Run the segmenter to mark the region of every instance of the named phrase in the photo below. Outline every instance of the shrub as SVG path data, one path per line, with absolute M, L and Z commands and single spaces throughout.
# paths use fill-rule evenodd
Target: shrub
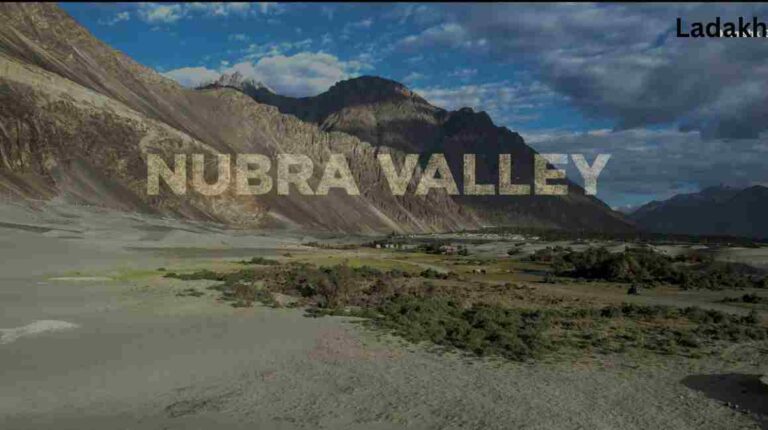
M 220 281 L 224 279 L 225 275 L 220 274 L 207 269 L 203 269 L 189 274 L 178 274 L 174 272 L 170 272 L 164 275 L 165 278 L 173 278 L 183 280 L 216 280 Z
M 370 279 L 379 277 L 383 275 L 383 273 L 381 270 L 365 265 L 358 267 L 352 269 L 356 275 L 366 278 Z
M 722 302 L 726 303 L 741 302 L 749 304 L 768 304 L 768 298 L 759 296 L 756 294 L 751 294 L 747 293 L 740 297 L 730 297 L 722 299 Z
M 338 308 L 346 304 L 353 289 L 355 275 L 352 269 L 345 264 L 332 267 L 325 267 L 321 268 L 321 272 L 325 275 L 318 280 L 318 284 L 317 292 L 324 300 L 321 305 L 326 308 Z
M 759 324 L 760 322 L 760 318 L 757 312 L 756 312 L 753 308 L 748 315 L 744 317 L 742 321 L 746 324 L 755 325 Z
M 269 259 L 261 257 L 253 257 L 249 260 L 240 262 L 241 264 L 260 265 L 279 265 L 280 263 L 274 260 Z
M 416 249 L 422 252 L 429 254 L 440 254 L 442 253 L 441 249 L 449 245 L 448 243 L 438 242 L 429 242 L 431 243 L 420 244 Z
M 710 289 L 759 287 L 765 283 L 765 278 L 759 278 L 760 271 L 738 263 L 715 262 L 703 259 L 698 259 L 703 263 L 691 264 L 680 263 L 680 258 L 672 258 L 647 247 L 628 248 L 624 252 L 612 253 L 604 248 L 590 248 L 581 252 L 576 252 L 566 249 L 548 248 L 538 251 L 532 259 L 536 261 L 550 261 L 554 272 L 558 275 L 589 279 L 600 279 L 609 281 L 638 283 L 649 285 L 660 282 L 676 284 L 685 289 L 703 288 Z
M 450 274 L 438 272 L 437 270 L 430 268 L 421 271 L 419 275 L 419 276 L 424 278 L 435 279 L 448 279 Z
M 410 278 L 411 274 L 410 273 L 398 268 L 394 268 L 387 272 L 387 275 L 392 278 Z
M 442 298 L 417 298 L 400 296 L 388 301 L 378 309 L 380 316 L 373 321 L 376 325 L 393 330 L 396 334 L 414 342 L 429 341 L 438 345 L 454 347 L 481 356 L 496 355 L 515 360 L 523 360 L 538 356 L 549 347 L 543 332 L 547 327 L 547 321 L 543 314 L 503 308 L 495 305 L 474 305 L 464 310 L 457 302 Z

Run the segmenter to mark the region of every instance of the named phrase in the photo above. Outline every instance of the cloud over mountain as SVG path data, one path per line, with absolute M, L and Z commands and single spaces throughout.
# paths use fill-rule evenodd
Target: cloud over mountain
M 766 16 L 768 7 L 761 5 L 641 5 L 511 5 L 449 5 L 442 8 L 443 22 L 401 39 L 398 44 L 401 49 L 428 49 L 438 47 L 465 49 L 501 60 L 529 63 L 538 68 L 542 80 L 568 99 L 575 106 L 589 115 L 613 119 L 619 129 L 675 123 L 681 130 L 697 130 L 706 138 L 755 138 L 768 127 L 768 111 L 765 98 L 768 93 L 768 70 L 764 66 L 768 46 L 763 39 L 685 39 L 674 37 L 677 16 L 689 20 L 708 20 L 720 15 L 725 20 L 739 17 Z
M 214 80 L 223 73 L 231 73 L 238 72 L 245 77 L 262 82 L 280 94 L 291 96 L 306 96 L 315 95 L 325 90 L 336 82 L 358 73 L 365 65 L 355 61 L 348 62 L 342 61 L 333 55 L 321 52 L 302 52 L 287 56 L 281 54 L 262 57 L 257 62 L 245 61 L 218 70 L 214 70 L 203 67 L 185 67 L 168 71 L 163 74 L 188 87 L 193 87 Z

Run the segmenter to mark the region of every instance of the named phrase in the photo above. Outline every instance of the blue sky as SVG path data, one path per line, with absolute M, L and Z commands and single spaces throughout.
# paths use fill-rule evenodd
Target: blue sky
M 83 4 L 65 3 L 61 6 L 98 38 L 149 67 L 190 86 L 213 79 L 223 72 L 237 71 L 260 80 L 280 94 L 296 96 L 315 95 L 339 80 L 360 75 L 377 75 L 401 81 L 434 104 L 451 110 L 466 106 L 489 112 L 496 123 L 521 133 L 528 143 L 543 152 L 611 153 L 612 157 L 598 183 L 598 196 L 617 208 L 721 183 L 739 186 L 768 183 L 768 170 L 762 160 L 768 151 L 763 134 L 768 125 L 768 111 L 765 107 L 768 49 L 766 40 L 689 40 L 673 37 L 675 19 L 680 16 L 687 20 L 758 15 L 767 9 L 761 5 L 618 5 L 596 4 L 561 5 L 467 4 L 199 3 Z

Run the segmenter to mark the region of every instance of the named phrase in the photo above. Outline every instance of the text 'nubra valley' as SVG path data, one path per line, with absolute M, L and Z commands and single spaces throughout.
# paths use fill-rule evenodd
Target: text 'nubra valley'
M 331 154 L 322 169 L 322 174 L 314 189 L 310 184 L 315 168 L 313 160 L 304 154 L 277 154 L 276 159 L 276 173 L 272 174 L 273 160 L 264 154 L 237 154 L 233 157 L 228 154 L 216 154 L 217 176 L 215 183 L 209 183 L 205 178 L 206 154 L 175 154 L 173 170 L 158 154 L 147 154 L 147 194 L 159 195 L 161 178 L 175 195 L 184 195 L 188 189 L 187 162 L 191 158 L 191 188 L 202 195 L 213 196 L 221 194 L 233 187 L 237 195 L 263 195 L 271 192 L 276 183 L 277 195 L 290 195 L 292 186 L 299 195 L 327 195 L 332 188 L 340 188 L 350 195 L 359 195 L 360 191 L 344 154 Z M 435 153 L 431 155 L 425 167 L 416 180 L 415 195 L 427 195 L 430 189 L 443 189 L 450 195 L 568 195 L 568 185 L 549 183 L 550 180 L 566 179 L 565 171 L 553 166 L 568 164 L 568 154 L 534 154 L 534 177 L 532 183 L 512 183 L 513 160 L 510 154 L 498 154 L 498 181 L 494 183 L 478 183 L 476 172 L 477 158 L 475 154 L 463 154 L 462 186 L 460 190 L 454 175 L 444 154 Z M 377 161 L 393 195 L 400 196 L 405 195 L 419 167 L 419 154 L 407 154 L 398 168 L 390 153 L 377 154 Z M 582 177 L 586 194 L 593 195 L 597 193 L 597 179 L 610 158 L 610 154 L 598 154 L 591 165 L 582 154 L 571 154 L 570 157 Z

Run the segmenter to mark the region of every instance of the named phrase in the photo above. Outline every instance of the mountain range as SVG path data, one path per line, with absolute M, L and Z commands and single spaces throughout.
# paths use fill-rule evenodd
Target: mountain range
M 531 184 L 534 177 L 533 157 L 536 151 L 526 144 L 520 135 L 504 127 L 496 126 L 488 114 L 468 108 L 450 111 L 434 106 L 401 83 L 375 76 L 364 76 L 339 82 L 317 96 L 297 98 L 276 94 L 264 84 L 235 75 L 223 75 L 218 81 L 202 86 L 201 89 L 227 88 L 236 89 L 251 97 L 257 102 L 277 107 L 281 113 L 295 116 L 305 122 L 317 125 L 323 131 L 349 134 L 378 147 L 390 147 L 408 153 L 422 153 L 422 162 L 426 162 L 428 153 L 444 153 L 453 172 L 462 172 L 464 154 L 471 153 L 478 155 L 477 182 L 493 183 L 497 181 L 498 153 L 510 154 L 513 161 L 513 182 Z M 453 200 L 463 207 L 472 209 L 486 224 L 530 227 L 565 228 L 577 230 L 626 231 L 632 227 L 620 216 L 596 197 L 585 195 L 583 188 L 566 179 L 569 190 L 568 196 L 454 196 Z M 459 188 L 463 187 L 463 175 L 455 175 Z
M 339 82 L 321 95 L 302 98 L 285 97 L 256 82 L 229 75 L 199 89 L 187 89 L 101 42 L 54 4 L 0 4 L 0 194 L 13 199 L 33 200 L 58 198 L 79 203 L 226 223 L 234 226 L 353 232 L 426 232 L 469 229 L 494 225 L 530 226 L 605 231 L 629 231 L 632 223 L 570 181 L 567 196 L 451 196 L 437 191 L 425 196 L 392 196 L 375 156 L 388 151 L 400 162 L 406 152 L 445 153 L 453 171 L 461 172 L 461 154 L 468 152 L 485 155 L 479 162 L 478 181 L 493 182 L 497 153 L 513 153 L 515 180 L 532 181 L 534 152 L 517 133 L 495 125 L 487 114 L 466 108 L 452 112 L 433 106 L 400 83 L 377 77 L 361 77 Z M 211 170 L 215 170 L 213 153 L 306 154 L 319 166 L 333 153 L 344 153 L 362 193 L 354 197 L 335 189 L 327 196 L 242 196 L 229 192 L 211 198 L 193 194 L 178 196 L 165 189 L 158 197 L 146 194 L 146 157 L 153 152 L 170 161 L 178 152 L 210 154 Z M 320 178 L 318 170 L 309 181 L 314 186 Z M 422 171 L 418 169 L 410 186 L 414 186 Z
M 667 200 L 651 202 L 640 207 L 628 216 L 641 228 L 650 232 L 702 235 L 717 235 L 768 238 L 768 187 L 756 185 L 746 188 L 736 188 L 724 186 L 709 187 L 695 193 L 677 195 Z

